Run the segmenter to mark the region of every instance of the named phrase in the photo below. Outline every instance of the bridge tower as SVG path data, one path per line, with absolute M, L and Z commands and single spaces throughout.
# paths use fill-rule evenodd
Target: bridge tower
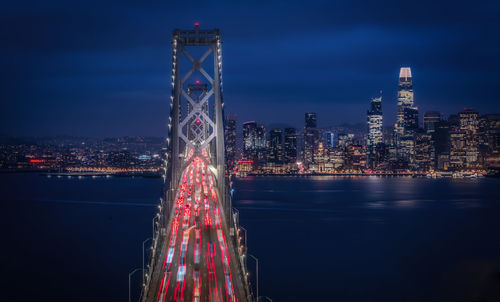
M 172 92 L 171 96 L 169 126 L 170 133 L 169 160 L 170 164 L 167 168 L 167 178 L 173 183 L 177 183 L 184 164 L 191 150 L 197 151 L 205 148 L 210 151 L 209 155 L 215 169 L 217 184 L 221 197 L 223 206 L 226 215 L 231 216 L 231 203 L 227 195 L 225 172 L 224 121 L 222 90 L 222 62 L 221 35 L 219 29 L 209 30 L 200 30 L 199 25 L 195 24 L 195 30 L 174 30 L 172 44 L 172 71 L 171 82 Z M 172 190 L 176 186 L 170 186 Z
M 168 128 L 167 151 L 164 167 L 164 188 L 158 213 L 154 220 L 150 262 L 147 268 L 143 268 L 144 275 L 140 300 L 144 302 L 164 302 L 182 299 L 182 293 L 193 296 L 193 301 L 251 301 L 253 298 L 246 265 L 246 232 L 244 237 L 239 222 L 239 215 L 233 212 L 229 190 L 231 183 L 226 173 L 224 134 L 224 118 L 222 94 L 222 64 L 221 35 L 219 30 L 201 30 L 197 23 L 193 30 L 173 30 L 172 51 L 170 113 Z M 176 286 L 170 282 L 170 278 L 176 282 Z M 212 265 L 202 265 L 204 261 Z M 217 286 L 226 286 L 223 290 Z M 208 299 L 208 294 L 215 295 Z

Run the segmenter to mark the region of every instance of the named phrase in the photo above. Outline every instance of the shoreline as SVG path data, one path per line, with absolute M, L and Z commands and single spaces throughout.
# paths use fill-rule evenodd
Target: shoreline
M 80 177 L 78 178 L 87 177 L 132 177 L 155 178 L 161 178 L 161 174 L 156 172 L 121 172 L 115 173 L 93 172 L 61 172 L 49 170 L 0 170 L 0 174 L 20 174 L 24 173 L 29 174 L 35 173 L 41 176 L 52 177 Z

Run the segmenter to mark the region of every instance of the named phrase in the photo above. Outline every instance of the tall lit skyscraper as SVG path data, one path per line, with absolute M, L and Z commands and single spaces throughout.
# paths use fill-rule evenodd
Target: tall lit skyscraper
M 294 128 L 285 128 L 284 131 L 284 159 L 286 163 L 293 163 L 297 161 L 297 140 L 296 129 Z
M 317 118 L 316 113 L 312 112 L 307 112 L 309 113 L 305 113 L 305 117 L 304 140 L 304 146 L 303 150 L 304 154 L 304 162 L 306 166 L 314 162 L 314 151 L 317 146 L 319 142 L 319 132 L 317 128 Z
M 257 151 L 256 150 L 257 127 L 257 125 L 255 121 L 251 121 L 243 123 L 243 158 L 246 160 L 256 160 Z
M 376 162 L 379 157 L 377 154 L 378 147 L 383 143 L 383 129 L 382 100 L 382 96 L 376 98 L 372 98 L 370 104 L 370 108 L 367 113 L 368 132 L 367 147 L 368 163 L 371 168 L 373 168 L 376 166 Z
M 413 90 L 412 75 L 410 67 L 401 67 L 398 82 L 397 119 L 395 127 L 395 138 L 397 155 L 398 159 L 411 164 L 414 162 L 415 146 L 414 136 L 418 127 L 418 108 L 414 106 L 414 97 Z
M 404 136 L 404 109 L 408 107 L 414 107 L 414 96 L 413 91 L 412 76 L 410 67 L 401 67 L 400 71 L 398 83 L 397 112 L 396 134 L 400 137 Z
M 225 123 L 225 145 L 227 162 L 227 166 L 229 170 L 233 169 L 237 159 L 236 156 L 237 152 L 236 139 L 236 116 L 227 115 Z
M 368 136 L 367 147 L 373 147 L 378 144 L 383 142 L 382 123 L 383 119 L 382 112 L 382 97 L 371 98 L 370 108 L 367 113 L 368 131 Z

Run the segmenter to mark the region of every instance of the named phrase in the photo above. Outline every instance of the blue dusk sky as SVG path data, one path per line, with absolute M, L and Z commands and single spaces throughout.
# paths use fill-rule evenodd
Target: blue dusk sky
M 98 137 L 134 135 L 166 135 L 170 90 L 171 35 L 174 28 L 191 29 L 196 21 L 202 29 L 220 28 L 223 36 L 224 99 L 227 113 L 238 115 L 238 123 L 253 119 L 265 124 L 285 124 L 303 128 L 305 111 L 317 111 L 319 126 L 365 122 L 370 99 L 383 91 L 384 124 L 394 123 L 396 108 L 397 79 L 400 67 L 409 65 L 412 69 L 416 104 L 421 111 L 438 110 L 446 114 L 455 113 L 466 107 L 474 107 L 482 113 L 500 113 L 500 6 L 499 1 L 258 1 L 245 2 L 240 1 L 23 1 L 3 3 L 0 13 L 1 89 L 0 134 L 34 136 L 63 134 Z

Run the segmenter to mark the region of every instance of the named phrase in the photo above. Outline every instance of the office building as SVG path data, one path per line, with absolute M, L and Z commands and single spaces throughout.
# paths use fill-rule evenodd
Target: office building
M 225 121 L 225 140 L 226 160 L 227 168 L 231 171 L 235 167 L 237 159 L 237 155 L 236 132 L 236 116 L 228 115 Z
M 296 129 L 294 128 L 285 128 L 284 131 L 284 161 L 287 163 L 295 163 L 297 160 L 297 138 Z
M 316 113 L 311 112 L 305 113 L 305 117 L 304 140 L 304 146 L 303 150 L 304 156 L 304 163 L 306 167 L 315 162 L 314 161 L 314 151 L 317 147 L 319 142 L 319 131 L 317 128 L 317 118 Z
M 283 139 L 282 130 L 280 129 L 273 129 L 269 132 L 269 136 L 268 149 L 267 154 L 268 162 L 277 163 L 277 164 L 282 163 L 283 163 Z

